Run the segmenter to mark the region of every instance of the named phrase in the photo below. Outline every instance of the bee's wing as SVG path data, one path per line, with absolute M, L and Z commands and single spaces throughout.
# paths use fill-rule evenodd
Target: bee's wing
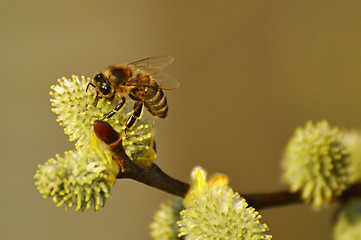
M 144 68 L 144 70 L 147 74 L 151 75 L 161 89 L 168 90 L 172 90 L 178 88 L 180 85 L 178 81 L 172 76 L 158 69 L 150 68 L 152 69 Z M 127 86 L 148 86 L 147 82 L 142 81 L 136 77 L 136 78 L 131 79 L 127 82 Z
M 135 68 L 145 72 L 153 77 L 156 81 L 160 88 L 167 90 L 178 88 L 180 84 L 178 82 L 175 78 L 170 75 L 166 73 L 161 71 L 163 68 L 171 64 L 174 60 L 174 58 L 170 56 L 154 56 L 156 57 L 151 57 L 143 59 L 127 64 L 128 65 L 132 66 Z M 141 84 L 139 80 L 135 78 L 132 81 L 128 82 L 128 86 L 131 85 L 139 86 Z
M 170 90 L 178 88 L 180 85 L 178 81 L 172 76 L 164 72 L 160 71 L 159 72 L 152 75 L 161 89 L 168 90 Z
M 161 69 L 171 64 L 174 60 L 174 58 L 170 56 L 153 56 L 155 57 L 151 57 L 143 59 L 130 63 L 126 64 L 129 65 L 130 65 L 138 69 L 144 70 L 145 68 L 148 69 Z

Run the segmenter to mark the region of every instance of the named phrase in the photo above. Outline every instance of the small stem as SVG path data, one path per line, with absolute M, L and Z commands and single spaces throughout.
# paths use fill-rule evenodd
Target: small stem
M 96 121 L 94 124 L 94 130 L 99 139 L 109 146 L 112 153 L 113 157 L 118 163 L 121 169 L 117 177 L 118 179 L 125 178 L 129 178 L 169 193 L 177 196 L 184 197 L 189 189 L 189 185 L 171 177 L 162 171 L 157 165 L 153 163 L 149 169 L 143 168 L 135 164 L 127 155 L 123 147 L 121 138 L 119 134 L 107 123 L 102 121 Z
M 361 196 L 361 183 L 358 183 L 351 185 L 348 189 L 344 191 L 340 197 L 340 199 L 343 203 L 344 202 L 352 198 L 360 198 Z
M 121 167 L 121 169 L 117 177 L 118 179 L 125 178 L 129 178 L 137 181 L 147 185 L 161 190 L 177 196 L 184 197 L 188 191 L 189 185 L 171 177 L 162 171 L 157 165 L 153 163 L 151 167 L 148 169 L 140 167 L 134 163 L 126 154 L 122 145 L 122 141 L 120 140 L 110 145 L 109 146 L 113 154 L 113 158 L 118 162 Z
M 281 192 L 263 193 L 241 194 L 240 195 L 245 198 L 248 204 L 253 207 L 259 210 L 259 209 L 272 207 L 283 206 L 291 204 L 299 203 L 303 202 L 300 199 L 300 194 L 296 193 L 291 193 L 287 191 L 279 191 Z

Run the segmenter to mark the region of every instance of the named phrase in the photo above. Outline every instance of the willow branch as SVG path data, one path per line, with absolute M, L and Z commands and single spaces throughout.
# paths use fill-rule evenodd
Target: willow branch
M 171 177 L 162 171 L 157 165 L 153 163 L 150 169 L 140 167 L 133 162 L 127 155 L 123 147 L 121 138 L 119 133 L 116 132 L 108 123 L 101 121 L 96 121 L 94 124 L 94 130 L 99 139 L 103 141 L 110 149 L 114 158 L 120 166 L 120 171 L 117 177 L 118 179 L 127 178 L 132 179 L 147 185 L 174 195 L 179 196 L 184 198 L 189 189 L 189 184 L 180 181 Z M 240 194 L 240 196 L 244 197 L 249 205 L 259 210 L 265 208 L 289 205 L 290 204 L 302 203 L 301 198 L 299 193 L 291 193 L 287 191 L 278 191 L 280 192 L 262 193 Z M 340 201 L 345 201 L 353 197 L 361 197 L 361 184 L 354 184 L 347 189 L 339 198 Z
M 117 161 L 120 166 L 120 170 L 117 177 L 119 179 L 123 178 L 127 178 L 132 179 L 147 185 L 169 193 L 177 196 L 184 197 L 188 191 L 189 185 L 171 177 L 162 171 L 157 165 L 153 163 L 149 169 L 140 167 L 133 162 L 127 155 L 123 147 L 121 138 L 119 133 L 116 132 L 108 123 L 101 121 L 96 121 L 94 124 L 94 130 L 99 139 L 106 143 L 112 152 L 113 158 Z
M 184 197 L 189 189 L 189 185 L 171 177 L 162 171 L 157 165 L 153 163 L 150 169 L 143 168 L 133 163 L 125 153 L 121 140 L 120 139 L 113 144 L 109 145 L 110 148 L 113 154 L 113 158 L 118 162 L 121 167 L 121 169 L 117 177 L 118 179 L 123 178 L 129 178 L 140 182 L 147 185 L 161 190 L 177 196 Z
M 259 210 L 265 208 L 282 206 L 299 203 L 302 203 L 299 193 L 291 193 L 287 191 L 278 191 L 280 192 L 263 193 L 241 194 L 239 195 L 246 199 L 247 203 L 251 206 Z

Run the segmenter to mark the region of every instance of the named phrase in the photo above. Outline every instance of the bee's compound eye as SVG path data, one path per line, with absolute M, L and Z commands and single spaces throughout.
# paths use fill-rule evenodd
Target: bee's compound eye
M 103 81 L 104 79 L 104 75 L 101 73 L 97 74 L 96 74 L 94 78 L 95 81 Z
M 101 86 L 101 93 L 104 95 L 108 95 L 111 91 L 110 87 L 105 83 L 104 82 Z

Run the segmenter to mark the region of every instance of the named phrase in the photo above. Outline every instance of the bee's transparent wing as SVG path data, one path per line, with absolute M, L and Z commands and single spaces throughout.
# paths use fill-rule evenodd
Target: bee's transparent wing
M 162 71 L 159 72 L 152 75 L 156 81 L 157 83 L 161 88 L 162 89 L 166 90 L 170 90 L 178 88 L 180 85 L 178 81 L 172 76 Z
M 172 90 L 178 88 L 180 85 L 178 81 L 172 76 L 166 73 L 159 70 L 156 72 L 153 71 L 153 73 L 149 74 L 156 82 L 161 89 L 168 90 Z M 127 82 L 127 86 L 147 86 L 148 88 L 148 83 L 143 81 L 136 77 L 136 78 L 131 79 Z M 140 77 L 144 77 L 144 75 L 142 76 L 138 76 Z M 148 70 L 147 73 L 149 73 Z
M 170 56 L 153 56 L 155 57 L 151 57 L 143 59 L 127 64 L 128 65 L 130 65 L 138 69 L 144 70 L 145 68 L 148 69 L 161 69 L 171 64 L 174 60 L 174 58 Z
M 176 79 L 170 75 L 162 71 L 161 70 L 165 67 L 171 64 L 174 60 L 174 58 L 170 56 L 154 56 L 156 57 L 151 57 L 147 58 L 134 62 L 128 64 L 139 70 L 143 71 L 152 76 L 160 87 L 161 88 L 167 90 L 178 88 L 180 85 Z M 130 82 L 128 82 L 128 86 L 131 85 L 139 86 L 141 81 L 139 81 L 135 78 Z

